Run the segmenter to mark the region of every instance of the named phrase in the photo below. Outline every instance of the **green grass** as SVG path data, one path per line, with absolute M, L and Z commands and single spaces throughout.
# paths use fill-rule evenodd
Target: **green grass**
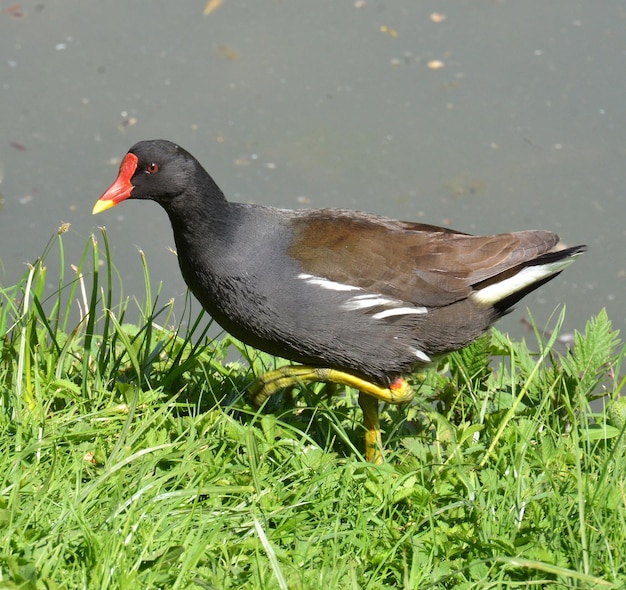
M 381 413 L 388 459 L 382 467 L 366 464 L 362 455 L 362 428 L 354 391 L 329 399 L 323 386 L 305 387 L 295 398 L 278 396 L 257 412 L 244 395 L 255 374 L 280 362 L 229 339 L 208 340 L 203 317 L 195 317 L 187 302 L 177 312 L 189 327 L 172 326 L 172 302 L 162 304 L 152 291 L 144 258 L 146 292 L 137 312 L 122 294 L 109 254 L 106 233 L 89 241 L 71 276 L 46 277 L 45 259 L 54 250 L 64 270 L 63 227 L 17 285 L 0 291 L 0 588 L 262 588 L 266 589 L 457 588 L 624 588 L 626 581 L 626 402 L 622 396 L 625 351 L 604 312 L 590 320 L 570 352 L 558 347 L 557 336 L 562 314 L 552 322 L 547 336 L 536 333 L 530 346 L 495 332 L 415 379 L 416 401 L 407 407 L 386 406 Z M 246 361 L 225 362 L 238 349 Z

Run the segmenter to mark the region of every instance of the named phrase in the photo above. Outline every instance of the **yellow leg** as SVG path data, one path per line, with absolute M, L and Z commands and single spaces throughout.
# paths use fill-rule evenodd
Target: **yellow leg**
M 413 400 L 413 392 L 407 382 L 400 378 L 386 388 L 380 386 L 348 373 L 339 370 L 299 365 L 284 367 L 271 371 L 260 377 L 251 389 L 252 400 L 258 407 L 270 396 L 278 391 L 295 385 L 301 382 L 322 382 L 347 386 L 359 390 L 359 404 L 362 409 L 364 417 L 365 435 L 365 452 L 367 460 L 378 464 L 383 461 L 381 436 L 378 413 L 378 400 L 398 405 Z
M 359 404 L 363 413 L 363 420 L 365 428 L 365 456 L 367 461 L 377 464 L 382 464 L 384 460 L 382 441 L 379 419 L 379 403 L 378 399 L 366 394 L 359 392 Z

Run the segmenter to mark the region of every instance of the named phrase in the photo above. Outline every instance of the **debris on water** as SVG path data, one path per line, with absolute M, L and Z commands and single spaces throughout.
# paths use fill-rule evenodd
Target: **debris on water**
M 137 118 L 133 117 L 131 117 L 122 121 L 122 126 L 125 127 L 129 127 L 135 125 L 137 122 Z
M 23 151 L 22 152 L 26 151 L 27 148 L 22 144 L 18 142 L 14 141 L 10 141 L 10 146 L 19 151 Z
M 3 8 L 1 12 L 15 19 L 21 19 L 26 17 L 26 12 L 22 11 L 20 3 L 15 3 L 10 6 Z
M 380 28 L 380 31 L 389 35 L 394 38 L 398 38 L 398 32 L 394 29 L 386 25 L 382 25 Z
M 217 52 L 219 56 L 223 58 L 231 61 L 235 61 L 240 59 L 240 54 L 238 50 L 229 45 L 225 44 L 220 44 L 217 48 Z
M 443 68 L 445 66 L 444 62 L 440 60 L 435 59 L 427 62 L 427 67 L 432 70 L 435 70 Z
M 466 197 L 484 193 L 486 188 L 486 181 L 483 179 L 469 175 L 462 174 L 451 178 L 446 182 L 445 186 L 447 194 L 452 197 Z
M 216 10 L 222 5 L 223 1 L 224 0 L 208 0 L 208 1 L 203 12 L 205 16 L 210 14 Z

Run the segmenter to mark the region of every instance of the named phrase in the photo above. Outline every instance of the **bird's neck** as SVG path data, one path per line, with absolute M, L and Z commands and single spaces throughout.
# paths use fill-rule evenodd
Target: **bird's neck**
M 198 191 L 189 191 L 171 201 L 166 208 L 173 230 L 181 270 L 187 283 L 196 283 L 203 278 L 191 276 L 199 273 L 219 274 L 221 260 L 227 258 L 232 235 L 237 225 L 237 205 L 228 202 L 217 185 L 209 186 L 205 184 Z

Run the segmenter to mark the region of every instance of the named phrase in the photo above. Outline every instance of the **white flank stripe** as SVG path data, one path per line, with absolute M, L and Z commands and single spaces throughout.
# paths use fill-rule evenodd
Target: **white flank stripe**
M 320 277 L 304 273 L 297 274 L 297 278 L 302 279 L 311 284 L 317 285 L 325 289 L 337 291 L 357 291 L 362 289 L 355 286 L 349 285 L 344 284 L 336 282 Z
M 376 293 L 366 293 L 361 295 L 356 295 L 351 299 L 354 300 L 358 300 L 375 299 L 383 297 L 380 294 Z M 393 302 L 399 300 L 386 299 L 386 301 Z
M 411 347 L 411 352 L 419 359 L 424 362 L 429 363 L 431 362 L 431 358 L 422 351 L 418 349 L 412 348 Z
M 572 257 L 552 263 L 526 267 L 517 274 L 502 281 L 486 287 L 472 294 L 472 298 L 477 302 L 484 305 L 492 305 L 521 290 L 529 286 L 561 271 L 568 266 L 574 261 L 574 257 Z
M 394 316 L 400 315 L 404 315 L 423 314 L 427 313 L 427 309 L 424 307 L 415 308 L 411 307 L 400 307 L 398 308 L 391 308 L 377 313 L 372 315 L 372 319 L 383 319 Z
M 360 295 L 352 297 L 341 306 L 343 308 L 350 311 L 355 310 L 364 309 L 381 305 L 387 305 L 396 303 L 400 303 L 397 300 L 389 299 L 376 294 L 368 294 L 366 295 Z

